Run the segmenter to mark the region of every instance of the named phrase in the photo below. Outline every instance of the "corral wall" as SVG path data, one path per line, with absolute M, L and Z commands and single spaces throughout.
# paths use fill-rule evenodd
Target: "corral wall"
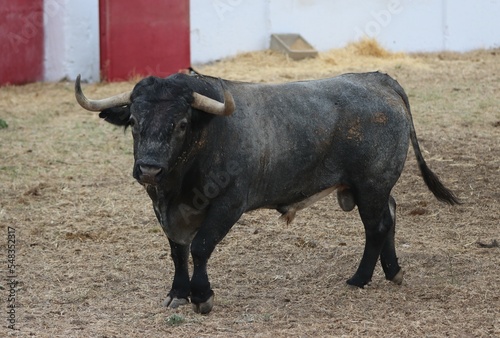
M 190 0 L 191 40 L 191 61 L 194 65 L 232 56 L 240 52 L 265 49 L 269 47 L 270 33 L 300 33 L 317 49 L 321 51 L 340 47 L 365 35 L 376 38 L 388 50 L 412 52 L 423 51 L 465 51 L 480 48 L 491 48 L 500 47 L 500 0 L 305 0 Z M 74 79 L 79 72 L 85 80 L 95 81 L 99 79 L 99 55 L 98 0 L 45 0 L 45 80 L 54 81 L 64 78 Z
M 1 48 L 0 59 L 0 85 L 11 84 L 22 84 L 27 82 L 40 81 L 43 77 L 43 50 L 44 46 L 43 41 L 44 32 L 43 17 L 43 0 L 18 0 L 0 1 L 0 44 Z

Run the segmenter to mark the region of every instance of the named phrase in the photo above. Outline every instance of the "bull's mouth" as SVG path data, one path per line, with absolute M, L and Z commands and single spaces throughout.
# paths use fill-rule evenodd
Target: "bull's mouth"
M 145 185 L 152 185 L 154 186 L 158 185 L 158 181 L 160 181 L 155 177 L 146 176 L 142 176 L 137 179 L 137 180 L 140 184 Z

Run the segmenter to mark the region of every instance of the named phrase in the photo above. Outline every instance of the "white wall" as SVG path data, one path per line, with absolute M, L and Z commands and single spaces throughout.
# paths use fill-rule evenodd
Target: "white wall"
M 205 63 L 237 54 L 242 52 L 268 49 L 271 33 L 299 33 L 320 51 L 338 48 L 365 35 L 376 38 L 388 50 L 412 52 L 419 51 L 439 51 L 443 50 L 464 51 L 479 48 L 500 48 L 500 0 L 280 0 L 190 0 L 191 40 L 191 60 L 193 64 Z M 73 79 L 81 72 L 84 80 L 99 81 L 99 26 L 98 0 L 45 0 L 44 9 L 45 39 L 45 80 L 56 81 L 64 78 Z
M 456 5 L 454 0 L 447 0 L 444 5 L 446 12 L 445 42 L 444 49 L 463 51 L 471 49 L 496 47 L 500 47 L 500 0 L 459 1 L 460 5 Z
M 268 0 L 215 0 L 190 0 L 191 49 L 191 63 L 200 63 L 214 60 L 246 51 L 261 50 L 268 44 L 269 26 L 270 22 Z
M 270 33 L 299 33 L 317 49 L 323 51 L 340 47 L 365 35 L 376 38 L 382 45 L 390 50 L 411 52 L 422 51 L 439 51 L 443 50 L 464 51 L 480 48 L 491 48 L 500 47 L 500 0 L 308 0 L 191 0 L 191 56 L 193 64 L 207 62 L 234 55 L 240 52 L 264 49 L 269 47 Z
M 81 72 L 83 80 L 93 81 L 100 81 L 99 52 L 99 31 L 98 0 L 44 0 L 44 20 L 45 38 L 44 77 L 46 81 L 58 81 L 65 78 L 73 80 Z

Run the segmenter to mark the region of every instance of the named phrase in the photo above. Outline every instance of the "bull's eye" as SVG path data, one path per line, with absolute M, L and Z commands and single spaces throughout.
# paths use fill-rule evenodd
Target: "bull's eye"
M 173 131 L 176 136 L 181 138 L 185 135 L 187 128 L 187 119 L 183 118 L 183 119 L 171 123 L 171 127 Z
M 186 131 L 187 127 L 187 122 L 185 121 L 181 121 L 178 125 L 179 131 L 184 132 Z

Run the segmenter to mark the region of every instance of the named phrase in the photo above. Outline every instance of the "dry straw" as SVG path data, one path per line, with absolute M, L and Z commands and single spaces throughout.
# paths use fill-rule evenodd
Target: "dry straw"
M 343 48 L 319 53 L 318 57 L 295 61 L 280 53 L 271 50 L 243 53 L 236 56 L 198 67 L 200 72 L 220 77 L 237 80 L 260 82 L 278 82 L 311 79 L 321 77 L 333 76 L 345 71 L 372 70 L 383 70 L 394 65 L 417 64 L 421 61 L 403 53 L 392 53 L 383 48 L 375 39 L 364 39 L 350 44 Z

